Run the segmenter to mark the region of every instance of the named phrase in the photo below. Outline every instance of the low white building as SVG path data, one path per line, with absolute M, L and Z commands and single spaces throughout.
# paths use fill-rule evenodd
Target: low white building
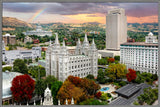
M 144 72 L 148 72 L 153 74 L 157 74 L 158 72 L 158 43 L 154 41 L 157 41 L 153 35 L 154 34 L 150 33 L 149 34 L 146 38 L 145 42 L 129 42 L 121 44 L 120 49 L 121 54 L 120 57 L 120 62 L 126 65 L 128 67 L 126 68 L 131 68 L 137 71 Z
M 51 75 L 53 75 L 61 81 L 65 81 L 66 78 L 70 75 L 81 77 L 85 77 L 89 74 L 91 74 L 97 77 L 97 73 L 98 67 L 97 62 L 98 64 L 98 52 L 96 48 L 96 46 L 93 38 L 92 44 L 90 45 L 87 38 L 87 35 L 85 35 L 85 38 L 83 43 L 82 46 L 79 38 L 77 44 L 75 51 L 75 54 L 70 54 L 66 46 L 65 47 L 65 43 L 63 40 L 63 46 L 60 46 L 60 44 L 58 40 L 58 34 L 56 34 L 55 44 L 54 42 L 53 46 L 51 43 L 46 52 L 46 76 Z
M 2 50 L 2 61 L 7 62 L 5 63 L 11 64 L 15 61 L 14 60 L 19 58 L 20 59 L 32 59 L 41 57 L 41 47 L 32 47 L 32 50 L 12 50 L 6 51 L 5 48 L 4 42 L 2 42 L 2 47 L 3 45 Z
M 46 31 L 42 30 L 42 28 L 39 23 L 38 26 L 37 25 L 36 30 L 29 31 L 25 32 L 23 32 L 23 34 L 28 35 L 32 35 L 43 36 L 47 36 L 45 35 L 50 36 L 52 36 L 52 31 Z
M 31 42 L 33 41 L 31 37 L 27 36 L 24 38 L 24 43 Z

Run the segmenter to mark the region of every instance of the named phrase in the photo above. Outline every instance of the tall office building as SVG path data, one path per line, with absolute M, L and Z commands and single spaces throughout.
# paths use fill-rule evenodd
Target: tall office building
M 123 42 L 127 42 L 127 18 L 125 14 L 125 10 L 121 8 L 117 9 L 115 9 L 108 11 L 108 15 L 106 17 L 106 49 L 109 50 L 120 50 L 120 44 L 125 43 Z

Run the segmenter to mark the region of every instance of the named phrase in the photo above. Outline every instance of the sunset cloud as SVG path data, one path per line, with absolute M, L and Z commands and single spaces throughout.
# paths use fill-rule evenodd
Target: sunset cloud
M 35 15 L 37 11 L 44 9 L 46 9 L 45 10 L 42 15 L 39 15 L 37 19 L 34 21 L 39 20 L 40 20 L 43 22 L 49 22 L 48 19 L 51 20 L 51 18 L 53 22 L 65 22 L 64 20 L 67 20 L 68 23 L 75 22 L 79 22 L 94 21 L 102 23 L 105 23 L 105 17 L 108 11 L 109 10 L 115 8 L 124 8 L 126 12 L 127 18 L 129 23 L 134 22 L 138 23 L 145 22 L 151 23 L 152 22 L 158 22 L 158 3 L 3 3 L 3 16 L 14 17 L 20 18 L 24 20 L 25 21 L 30 20 L 29 18 L 33 17 L 33 15 Z M 48 17 L 46 16 L 54 16 L 57 15 L 56 20 L 55 21 L 54 17 Z M 86 19 L 84 19 L 80 18 L 82 17 Z M 151 20 L 150 18 L 155 18 Z M 27 15 L 31 15 L 32 16 L 27 16 Z M 44 16 L 47 17 L 47 18 L 44 18 Z M 59 19 L 63 19 L 63 20 L 59 20 Z M 22 15 L 23 13 L 23 16 L 19 16 Z M 144 21 L 143 19 L 144 17 Z

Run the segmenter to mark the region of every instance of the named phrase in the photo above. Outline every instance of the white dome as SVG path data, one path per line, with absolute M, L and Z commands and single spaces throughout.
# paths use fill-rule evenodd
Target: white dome
M 19 75 L 23 75 L 23 74 L 16 72 L 2 72 L 3 77 L 2 78 L 2 82 L 3 80 L 2 85 L 3 85 L 2 88 L 2 98 L 7 98 L 12 96 L 11 89 L 10 91 L 11 85 L 13 83 L 11 83 L 14 77 L 18 76 Z
M 151 32 L 147 35 L 149 36 L 153 36 L 153 33 Z
M 8 33 L 4 36 L 10 36 L 10 34 Z

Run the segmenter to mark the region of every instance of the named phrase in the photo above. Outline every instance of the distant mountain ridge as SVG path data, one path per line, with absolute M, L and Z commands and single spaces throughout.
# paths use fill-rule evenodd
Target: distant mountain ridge
M 17 27 L 28 27 L 32 28 L 33 26 L 30 24 L 26 22 L 13 17 L 3 17 L 2 21 L 3 25 L 4 28 L 4 26 Z

